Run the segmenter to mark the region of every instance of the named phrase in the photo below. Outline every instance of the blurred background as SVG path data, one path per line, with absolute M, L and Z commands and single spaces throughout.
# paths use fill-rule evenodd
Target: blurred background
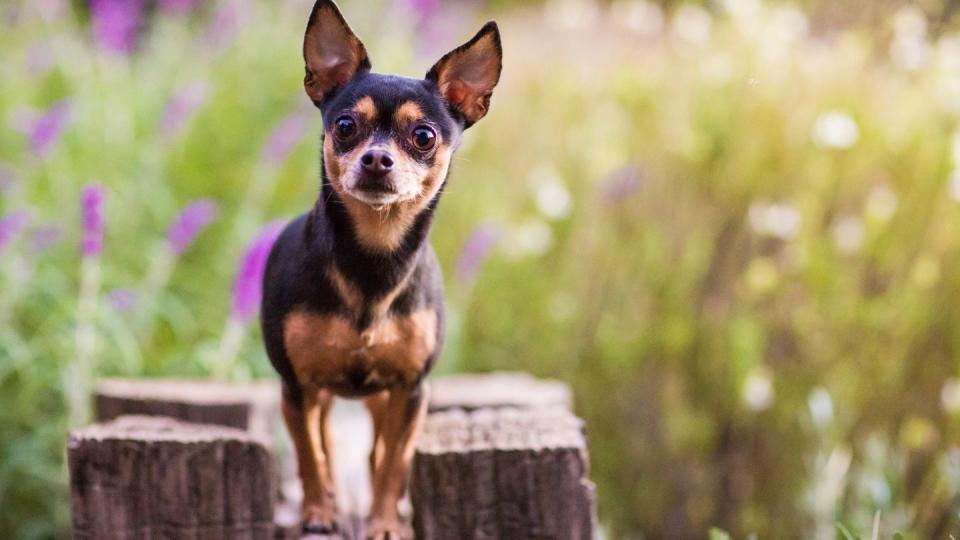
M 343 0 L 343 11 L 370 51 L 375 70 L 418 76 L 491 17 L 502 25 L 505 69 L 489 115 L 466 134 L 432 236 L 447 278 L 451 330 L 439 371 L 523 370 L 569 382 L 587 427 L 603 532 L 606 538 L 705 538 L 714 526 L 741 538 L 851 538 L 871 535 L 878 514 L 880 537 L 941 538 L 960 533 L 960 63 L 960 1 L 670 1 Z M 256 270 L 275 224 L 309 208 L 318 191 L 320 116 L 303 95 L 300 49 L 309 0 L 2 0 L 0 15 L 0 538 L 65 537 L 69 524 L 64 445 L 67 428 L 85 421 L 88 387 L 97 376 L 214 376 L 233 380 L 272 377 L 256 324 Z

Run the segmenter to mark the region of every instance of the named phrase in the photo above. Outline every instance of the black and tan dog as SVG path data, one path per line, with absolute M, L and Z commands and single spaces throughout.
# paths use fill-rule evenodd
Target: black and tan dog
M 312 10 L 304 38 L 305 91 L 322 113 L 324 127 L 321 193 L 312 210 L 289 223 L 273 247 L 265 273 L 261 322 L 268 356 L 283 380 L 283 414 L 295 447 L 304 493 L 303 520 L 304 532 L 326 533 L 337 529 L 330 457 L 331 441 L 327 421 L 334 396 L 363 397 L 374 421 L 374 445 L 370 457 L 374 496 L 367 531 L 370 538 L 398 538 L 401 530 L 396 506 L 404 491 L 415 438 L 426 411 L 428 389 L 424 380 L 441 349 L 444 333 L 443 296 L 440 267 L 426 238 L 462 132 L 485 115 L 501 70 L 501 44 L 496 24 L 488 23 L 468 42 L 442 57 L 422 80 L 372 73 L 366 50 L 331 0 L 319 0 Z

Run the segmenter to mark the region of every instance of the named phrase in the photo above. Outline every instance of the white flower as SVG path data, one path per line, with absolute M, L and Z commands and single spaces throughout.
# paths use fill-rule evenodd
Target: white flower
M 960 413 L 960 381 L 956 378 L 949 378 L 944 383 L 941 390 L 941 403 L 945 411 L 952 414 Z
M 834 242 L 838 250 L 842 253 L 848 255 L 852 254 L 859 250 L 863 243 L 865 238 L 865 229 L 863 223 L 859 218 L 852 216 L 847 216 L 837 221 L 833 228 L 832 233 Z
M 921 10 L 914 6 L 905 6 L 898 10 L 893 18 L 894 28 L 894 36 L 890 46 L 890 54 L 893 61 L 903 69 L 915 71 L 925 67 L 931 55 L 931 47 L 927 40 L 927 19 Z
M 735 19 L 739 19 L 745 22 L 753 22 L 757 20 L 763 6 L 759 0 L 724 0 L 722 3 L 725 10 Z
M 811 391 L 808 397 L 808 405 L 811 415 L 813 421 L 816 426 L 822 427 L 832 422 L 834 415 L 833 401 L 828 391 L 822 387 L 817 387 Z
M 681 39 L 690 43 L 702 45 L 709 41 L 712 27 L 712 19 L 709 13 L 698 6 L 689 3 L 683 5 L 675 12 L 672 25 L 674 34 Z
M 960 168 L 960 131 L 952 133 L 951 140 L 951 157 L 953 161 L 953 165 L 958 168 Z
M 925 37 L 927 32 L 927 20 L 922 10 L 915 6 L 905 6 L 897 10 L 893 18 L 894 32 L 896 36 L 917 37 Z
M 866 203 L 866 212 L 869 217 L 877 221 L 885 222 L 892 218 L 898 207 L 898 196 L 891 190 L 882 184 L 874 187 L 869 192 Z
M 756 233 L 787 240 L 796 236 L 802 221 L 800 213 L 792 206 L 780 203 L 757 202 L 752 204 L 748 211 L 748 223 Z
M 732 79 L 734 72 L 734 63 L 729 54 L 723 51 L 716 50 L 700 55 L 699 56 L 699 70 L 702 77 L 708 82 L 720 84 L 728 82 Z
M 645 38 L 653 38 L 658 36 L 663 28 L 664 16 L 660 7 L 656 4 L 643 0 L 618 0 L 611 5 L 611 15 L 616 23 L 622 24 L 626 28 Z
M 562 183 L 558 182 L 550 182 L 540 185 L 537 189 L 535 195 L 536 202 L 539 209 L 546 217 L 555 220 L 564 218 L 570 215 L 572 207 L 572 197 Z
M 924 38 L 918 37 L 897 37 L 891 42 L 889 51 L 891 58 L 897 66 L 909 71 L 917 71 L 925 67 L 928 63 L 931 56 L 931 46 Z
M 566 29 L 574 29 L 589 26 L 597 17 L 597 8 L 595 3 L 590 0 L 552 0 L 545 3 L 546 19 L 556 27 Z
M 742 392 L 742 398 L 745 405 L 750 409 L 756 411 L 761 411 L 767 409 L 772 405 L 774 398 L 774 390 L 768 369 L 761 367 L 752 371 L 747 377 L 744 382 Z
M 532 220 L 515 227 L 504 245 L 504 251 L 507 256 L 515 258 L 526 255 L 541 255 L 545 253 L 552 247 L 554 239 L 551 228 L 544 222 L 537 220 Z
M 842 112 L 836 111 L 829 111 L 819 116 L 816 121 L 811 134 L 814 143 L 821 147 L 827 148 L 844 149 L 851 148 L 859 139 L 859 127 L 852 117 Z
M 806 16 L 803 11 L 793 6 L 787 5 L 779 5 L 773 8 L 769 18 L 767 35 L 771 38 L 779 40 L 783 42 L 792 43 L 797 41 L 805 36 L 808 31 L 808 21 Z
M 937 41 L 936 48 L 936 53 L 940 67 L 945 72 L 955 74 L 960 68 L 960 35 L 954 33 L 944 35 Z
M 960 168 L 953 170 L 950 176 L 949 181 L 949 189 L 950 195 L 955 201 L 960 201 Z

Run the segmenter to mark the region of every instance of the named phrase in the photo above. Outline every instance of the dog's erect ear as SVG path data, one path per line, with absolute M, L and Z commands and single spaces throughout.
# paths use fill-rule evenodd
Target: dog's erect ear
M 303 50 L 306 71 L 304 81 L 306 93 L 317 106 L 334 90 L 350 81 L 360 72 L 368 71 L 371 67 L 364 45 L 352 31 L 334 2 L 330 0 L 318 0 L 314 6 L 307 25 L 304 41 Z
M 442 96 L 452 111 L 464 116 L 466 128 L 481 119 L 487 112 L 493 90 L 499 80 L 502 64 L 502 50 L 500 36 L 496 23 L 492 21 L 486 24 L 471 40 L 443 56 L 428 72 L 426 79 L 436 83 Z

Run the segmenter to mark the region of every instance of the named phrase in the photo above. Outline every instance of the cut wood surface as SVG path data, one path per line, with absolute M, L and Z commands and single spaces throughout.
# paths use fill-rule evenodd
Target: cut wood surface
M 275 477 L 272 456 L 263 440 L 246 431 L 219 426 L 185 423 L 169 418 L 150 416 L 124 416 L 112 421 L 95 424 L 71 433 L 68 444 L 68 459 L 71 483 L 73 537 L 83 539 L 183 538 L 188 539 L 268 539 L 274 536 Z
M 188 379 L 109 379 L 98 382 L 95 398 L 98 423 L 72 433 L 68 448 L 75 538 L 299 538 L 299 483 L 287 453 L 267 444 L 281 423 L 278 383 L 271 381 L 239 385 Z M 588 479 L 587 451 L 582 421 L 571 413 L 572 396 L 568 386 L 558 381 L 538 379 L 523 373 L 497 373 L 432 377 L 430 410 L 416 447 L 410 489 L 416 538 L 427 539 L 573 539 L 592 538 L 595 527 L 594 486 Z M 343 540 L 361 539 L 370 497 L 367 455 L 371 442 L 369 419 L 360 401 L 339 399 L 332 413 L 335 475 L 339 510 L 345 513 L 339 534 L 314 539 Z M 278 461 L 284 465 L 284 481 L 277 477 Z
M 440 411 L 456 408 L 470 410 L 491 407 L 558 407 L 569 410 L 573 404 L 569 387 L 560 381 L 536 378 L 528 374 L 519 372 L 494 372 L 483 374 L 468 374 L 430 377 L 431 391 L 429 411 Z
M 592 538 L 595 527 L 595 487 L 588 479 L 588 461 L 582 421 L 560 408 L 501 408 L 470 411 L 452 410 L 429 414 L 417 444 L 410 487 L 414 511 L 413 523 L 417 539 L 521 539 L 544 538 L 574 540 Z
M 273 381 L 244 384 L 231 384 L 205 380 L 175 379 L 103 379 L 98 382 L 95 393 L 95 412 L 97 421 L 106 421 L 125 415 L 167 416 L 188 422 L 221 425 L 250 431 L 258 435 L 270 436 L 272 427 L 279 422 L 279 384 Z

